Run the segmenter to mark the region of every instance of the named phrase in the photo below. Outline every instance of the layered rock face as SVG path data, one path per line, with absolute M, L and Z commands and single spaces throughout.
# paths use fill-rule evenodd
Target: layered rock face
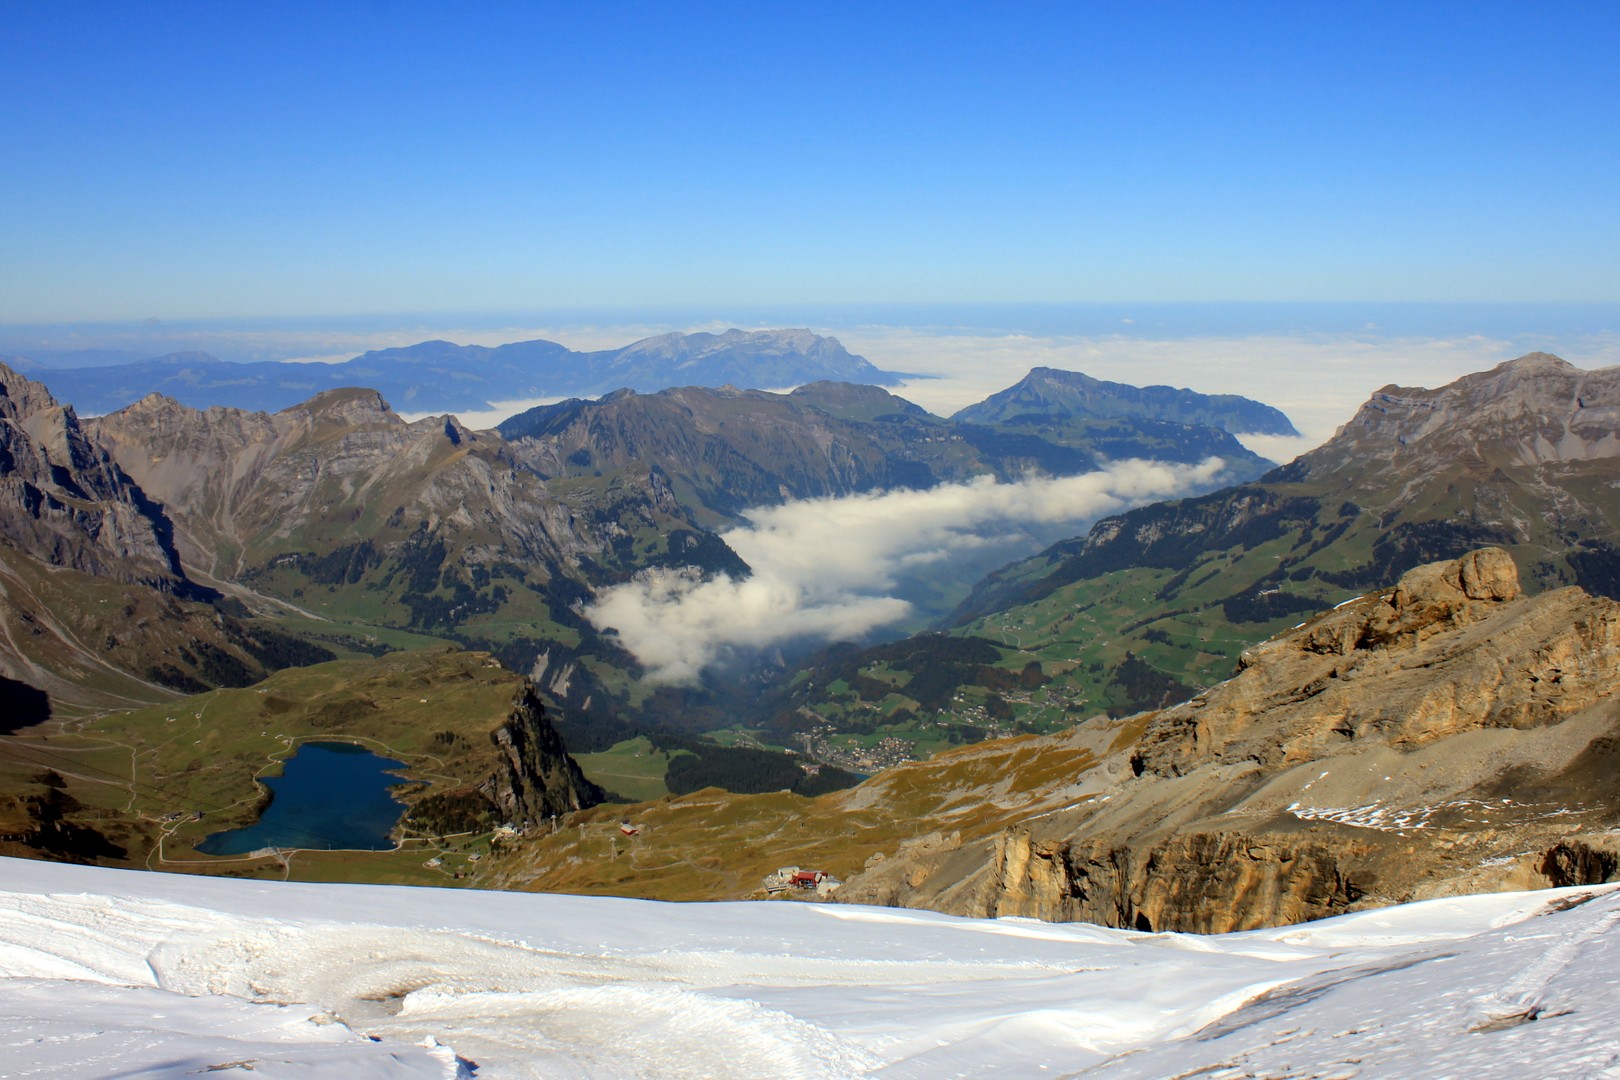
M 148 585 L 168 591 L 184 591 L 188 585 L 170 535 L 172 527 L 165 515 L 103 449 L 88 439 L 72 407 L 61 405 L 41 386 L 0 363 L 0 536 L 21 552 L 50 564 L 124 582 Z
M 1247 652 L 1238 676 L 1176 707 L 1134 719 L 1142 732 L 1065 788 L 1068 804 L 954 851 L 883 860 L 844 886 L 839 898 L 982 915 L 1022 915 L 1150 929 L 1217 932 L 1294 922 L 1370 906 L 1458 892 L 1590 882 L 1613 876 L 1620 847 L 1608 832 L 1620 819 L 1620 704 L 1612 696 L 1620 670 L 1620 604 L 1569 587 L 1525 598 L 1511 556 L 1498 548 L 1408 571 L 1395 587 L 1363 596 Z

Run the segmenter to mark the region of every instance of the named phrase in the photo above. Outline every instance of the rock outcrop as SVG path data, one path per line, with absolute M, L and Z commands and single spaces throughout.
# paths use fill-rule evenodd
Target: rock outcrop
M 511 713 L 504 723 L 489 734 L 492 743 L 499 749 L 500 765 L 478 790 L 497 807 L 504 819 L 518 825 L 538 824 L 553 816 L 583 809 L 601 802 L 605 793 L 583 775 L 574 759 L 568 755 L 560 737 L 550 721 L 532 683 L 527 680 L 514 699 Z
M 185 593 L 190 588 L 172 540 L 172 525 L 164 513 L 102 448 L 88 438 L 71 406 L 59 404 L 44 387 L 0 363 L 0 537 L 19 550 L 46 563 L 120 581 Z
M 1217 932 L 1294 922 L 1369 906 L 1465 891 L 1587 883 L 1615 876 L 1620 847 L 1609 831 L 1620 824 L 1620 719 L 1620 604 L 1570 587 L 1525 598 L 1509 554 L 1487 549 L 1407 572 L 1394 587 L 1363 596 L 1245 653 L 1239 675 L 1181 705 L 1135 719 L 1142 732 L 1068 787 L 1069 802 L 950 852 L 904 853 L 873 863 L 839 892 L 840 900 L 917 906 L 973 915 L 1012 914 L 1150 929 Z

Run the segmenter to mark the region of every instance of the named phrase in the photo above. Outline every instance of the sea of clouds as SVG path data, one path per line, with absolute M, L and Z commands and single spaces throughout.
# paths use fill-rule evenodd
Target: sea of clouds
M 612 628 L 658 682 L 692 682 L 709 665 L 735 652 L 763 649 L 797 639 L 853 640 L 906 619 L 912 604 L 895 594 L 899 577 L 919 564 L 944 562 L 999 539 L 1000 533 L 1023 524 L 1081 523 L 1140 503 L 1180 495 L 1211 480 L 1225 464 L 1214 457 L 1196 466 L 1125 460 L 1097 472 L 1065 478 L 1033 477 L 1006 484 L 990 478 L 932 488 L 803 500 L 747 512 L 746 523 L 721 535 L 754 571 L 744 580 L 721 574 L 707 581 L 689 571 L 654 571 L 603 592 L 584 613 L 599 628 Z

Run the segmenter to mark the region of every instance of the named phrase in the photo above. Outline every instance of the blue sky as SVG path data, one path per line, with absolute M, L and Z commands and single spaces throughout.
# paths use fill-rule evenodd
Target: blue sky
M 0 323 L 610 307 L 1041 301 L 1620 301 L 1620 4 L 1018 4 L 959 6 L 604 4 L 70 4 L 10 0 L 0 10 Z

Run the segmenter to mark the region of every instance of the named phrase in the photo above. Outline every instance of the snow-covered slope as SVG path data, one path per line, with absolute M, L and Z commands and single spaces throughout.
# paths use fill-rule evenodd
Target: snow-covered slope
M 789 904 L 665 904 L 617 899 L 360 886 L 250 883 L 0 860 L 0 1076 L 163 1077 L 239 1069 L 260 1077 L 590 1077 L 1165 1077 L 1206 1069 L 1212 1076 L 1620 1076 L 1620 894 L 1610 887 L 1469 897 L 1373 911 L 1303 926 L 1210 938 L 1145 934 L 1014 919 L 972 920 L 890 909 Z

